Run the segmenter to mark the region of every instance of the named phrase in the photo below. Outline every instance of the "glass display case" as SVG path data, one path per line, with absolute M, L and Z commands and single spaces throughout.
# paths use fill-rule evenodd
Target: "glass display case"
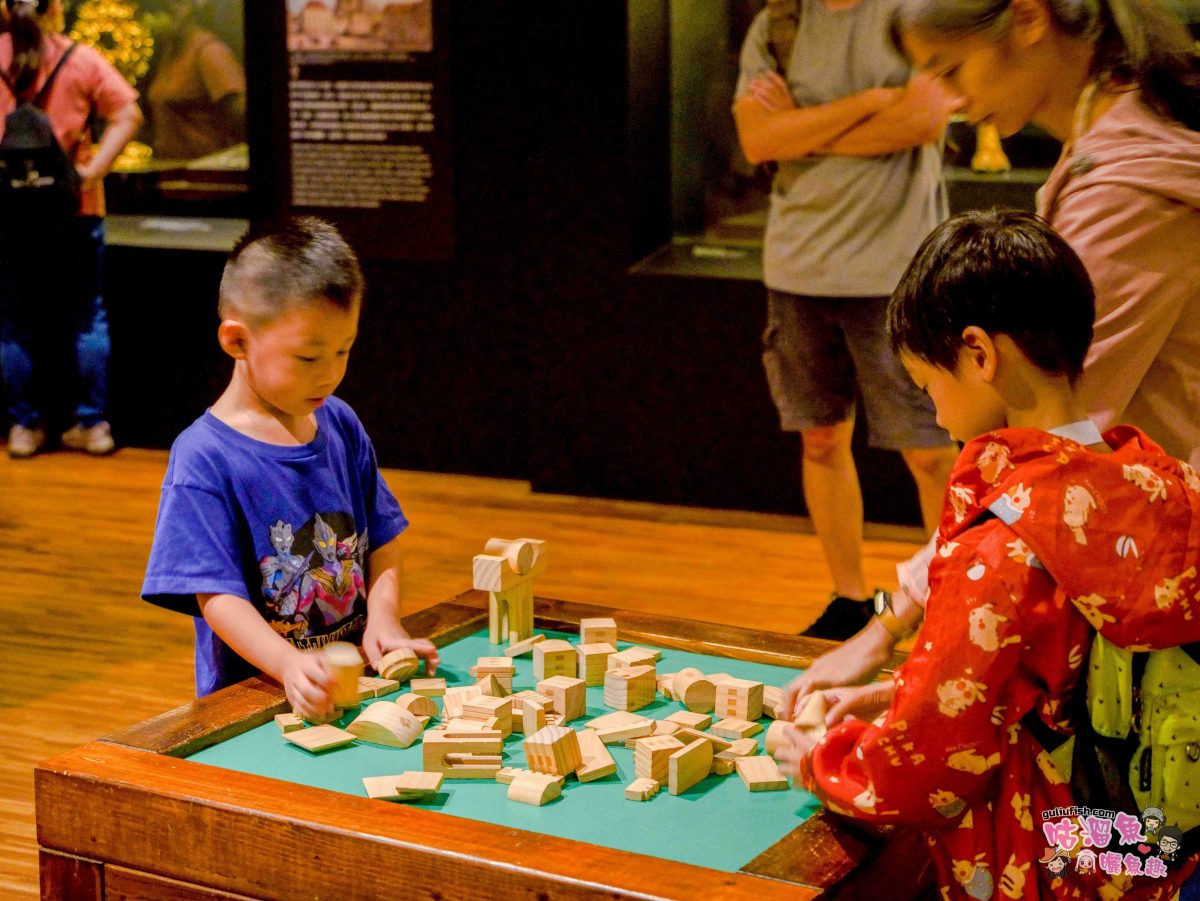
M 74 40 L 96 46 L 141 93 L 139 102 L 147 119 L 143 130 L 120 157 L 105 184 L 109 214 L 245 217 L 249 155 L 246 140 L 246 79 L 244 67 L 243 0 L 65 0 L 66 28 Z

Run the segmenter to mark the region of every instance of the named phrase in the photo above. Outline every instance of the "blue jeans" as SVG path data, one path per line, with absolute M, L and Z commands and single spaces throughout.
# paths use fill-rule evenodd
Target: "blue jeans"
M 78 216 L 56 227 L 10 230 L 0 236 L 0 364 L 8 396 L 8 411 L 13 423 L 28 427 L 37 427 L 43 417 L 46 399 L 40 395 L 57 352 L 69 339 L 74 349 L 74 375 L 78 376 L 74 411 L 77 420 L 88 428 L 105 419 L 110 343 L 103 291 L 104 225 L 101 217 Z

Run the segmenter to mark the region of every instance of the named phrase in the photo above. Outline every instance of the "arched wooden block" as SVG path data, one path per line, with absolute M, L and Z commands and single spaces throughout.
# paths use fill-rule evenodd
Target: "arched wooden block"
M 416 718 L 423 717 L 438 717 L 438 707 L 432 698 L 412 693 L 407 693 L 396 699 L 395 704 L 404 712 Z
M 397 648 L 384 655 L 379 662 L 378 669 L 381 676 L 401 682 L 407 681 L 419 670 L 419 659 L 414 651 L 408 648 Z
M 407 748 L 414 742 L 423 729 L 420 720 L 406 712 L 393 703 L 385 702 L 377 702 L 366 707 L 360 715 L 347 727 L 347 731 L 359 738 L 373 743 L 402 748 Z
M 508 794 L 509 800 L 516 801 L 536 806 L 541 806 L 555 799 L 560 796 L 562 784 L 560 780 L 551 775 L 539 773 L 523 773 L 516 776 L 509 785 Z

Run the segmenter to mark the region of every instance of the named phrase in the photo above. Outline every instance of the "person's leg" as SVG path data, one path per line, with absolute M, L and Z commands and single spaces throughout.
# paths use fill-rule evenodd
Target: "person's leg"
M 860 600 L 868 596 L 862 566 L 863 510 L 861 490 L 851 448 L 854 419 L 833 425 L 802 430 L 802 485 L 805 502 L 831 572 L 836 595 Z
M 78 294 L 76 300 L 75 348 L 82 393 L 76 409 L 77 421 L 87 429 L 105 420 L 106 412 L 109 361 L 111 350 L 107 318 L 103 295 L 104 230 L 102 218 L 97 217 L 80 217 L 79 264 Z
M 848 303 L 843 323 L 851 353 L 857 363 L 871 446 L 899 451 L 914 477 L 924 526 L 928 532 L 934 531 L 939 521 L 949 475 L 959 451 L 946 432 L 937 425 L 936 412 L 930 400 L 913 382 L 889 346 L 886 336 L 886 298 L 861 298 Z
M 31 291 L 33 270 L 38 269 L 38 261 L 27 256 L 33 248 L 26 247 L 24 242 L 0 238 L 0 369 L 3 373 L 8 403 L 8 413 L 13 425 L 31 429 L 38 428 L 41 413 L 36 400 L 35 364 L 38 306 Z

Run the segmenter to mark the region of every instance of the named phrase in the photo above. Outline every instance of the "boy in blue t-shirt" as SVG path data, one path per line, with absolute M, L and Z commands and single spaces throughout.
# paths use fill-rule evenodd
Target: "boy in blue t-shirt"
M 332 395 L 344 376 L 358 325 L 364 279 L 353 251 L 331 225 L 315 218 L 300 218 L 262 234 L 245 236 L 232 251 L 220 285 L 218 341 L 235 362 L 231 383 L 212 407 L 181 434 L 171 450 L 142 596 L 146 600 L 196 617 L 196 686 L 200 697 L 261 671 L 280 681 L 296 713 L 318 723 L 332 718 L 332 675 L 317 650 L 333 640 L 360 641 L 372 666 L 391 649 L 410 647 L 433 674 L 440 659 L 431 641 L 411 638 L 400 624 L 402 560 L 398 539 L 409 523 L 380 474 L 371 442 L 351 408 Z

